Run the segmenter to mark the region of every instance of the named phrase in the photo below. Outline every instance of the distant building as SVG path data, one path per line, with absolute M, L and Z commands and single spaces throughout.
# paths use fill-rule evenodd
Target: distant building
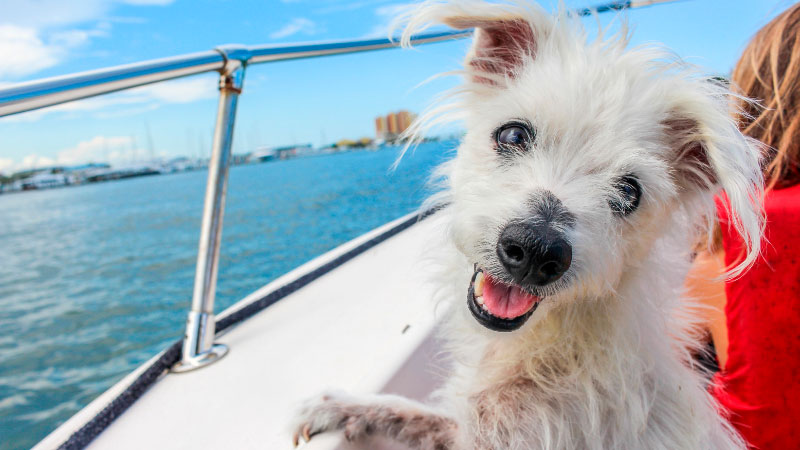
M 389 141 L 394 141 L 405 131 L 410 127 L 416 117 L 415 114 L 405 110 L 393 112 L 385 116 L 377 117 L 375 120 L 376 138 L 380 140 Z
M 401 133 L 399 125 L 398 114 L 394 113 L 390 113 L 387 117 L 388 127 L 388 133 L 395 137 Z
M 380 116 L 375 118 L 375 123 L 376 137 L 379 139 L 384 139 L 384 135 L 389 131 L 388 125 L 388 121 L 387 116 Z

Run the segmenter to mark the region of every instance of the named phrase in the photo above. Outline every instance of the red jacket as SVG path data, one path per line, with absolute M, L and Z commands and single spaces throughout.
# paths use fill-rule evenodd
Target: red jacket
M 762 242 L 762 255 L 751 269 L 739 278 L 726 283 L 726 303 L 725 312 L 729 337 L 728 359 L 725 370 L 717 374 L 714 395 L 730 414 L 729 419 L 751 446 L 761 450 L 800 449 L 800 185 L 769 192 L 765 199 L 766 225 L 765 238 Z M 743 241 L 732 226 L 729 227 L 724 208 L 719 208 L 726 266 L 735 263 L 743 253 Z

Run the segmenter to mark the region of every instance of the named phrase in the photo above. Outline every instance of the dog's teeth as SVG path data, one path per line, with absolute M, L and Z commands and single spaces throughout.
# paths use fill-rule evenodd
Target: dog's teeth
M 484 280 L 484 276 L 483 272 L 479 272 L 476 276 L 474 283 L 474 292 L 476 297 L 479 297 L 483 295 Z
M 482 306 L 484 305 L 484 300 L 482 296 L 476 296 L 475 299 L 478 304 Z

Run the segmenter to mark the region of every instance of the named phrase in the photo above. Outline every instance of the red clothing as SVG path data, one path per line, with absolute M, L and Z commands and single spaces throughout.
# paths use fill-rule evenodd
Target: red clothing
M 800 449 L 800 185 L 769 192 L 765 197 L 766 225 L 765 239 L 762 243 L 762 255 L 751 269 L 738 279 L 726 283 L 726 305 L 725 312 L 729 337 L 728 359 L 725 370 L 717 375 L 714 395 L 730 413 L 730 420 L 751 446 L 761 450 Z M 729 227 L 723 207 L 718 209 L 722 232 L 726 265 L 736 262 L 743 253 L 743 242 L 733 227 Z

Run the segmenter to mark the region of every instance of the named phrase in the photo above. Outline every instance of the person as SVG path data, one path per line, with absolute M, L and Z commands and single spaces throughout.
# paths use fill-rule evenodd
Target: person
M 747 135 L 763 142 L 767 148 L 763 167 L 766 187 L 764 196 L 765 232 L 762 254 L 751 269 L 738 278 L 718 282 L 720 276 L 739 259 L 745 246 L 727 217 L 724 192 L 718 198 L 718 224 L 715 242 L 697 256 L 687 281 L 689 293 L 721 311 L 710 318 L 710 330 L 720 369 L 712 381 L 711 390 L 732 423 L 753 449 L 800 449 L 800 354 L 800 3 L 796 3 L 759 30 L 745 50 L 732 73 L 731 81 L 744 97 L 757 100 L 758 104 L 742 100 L 738 117 L 741 130 Z

